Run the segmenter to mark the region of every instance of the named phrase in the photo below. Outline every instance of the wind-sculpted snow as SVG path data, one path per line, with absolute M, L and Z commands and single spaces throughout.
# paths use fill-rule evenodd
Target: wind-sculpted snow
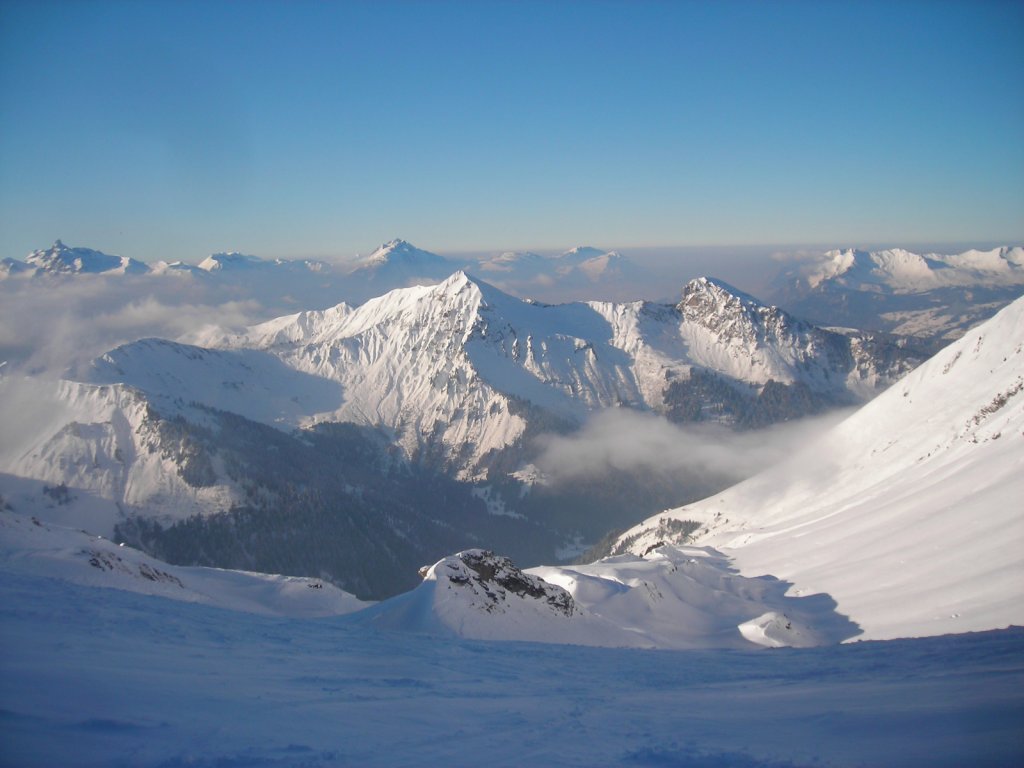
M 837 601 L 838 610 L 862 626 L 867 638 L 930 635 L 1024 624 L 1024 440 L 1024 302 L 1022 298 L 946 349 L 827 434 L 780 465 L 714 497 L 657 516 L 623 535 L 619 546 L 640 553 L 660 539 L 664 521 L 695 521 L 700 527 L 693 540 L 722 549 L 745 575 L 771 574 L 794 583 L 793 595 L 824 591 Z
M 787 584 L 772 577 L 746 578 L 733 571 L 726 558 L 709 548 L 663 547 L 645 557 L 622 556 L 583 566 L 561 567 L 547 566 L 518 571 L 507 558 L 477 549 L 447 557 L 424 571 L 424 583 L 411 592 L 388 600 L 366 612 L 363 618 L 378 628 L 467 638 L 643 648 L 695 648 L 806 647 L 835 643 L 858 634 L 857 626 L 835 612 L 835 603 L 827 596 L 786 597 Z

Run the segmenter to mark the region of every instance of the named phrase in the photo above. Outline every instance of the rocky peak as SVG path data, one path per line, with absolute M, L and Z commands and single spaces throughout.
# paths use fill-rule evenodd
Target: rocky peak
M 764 326 L 771 320 L 787 319 L 787 315 L 777 308 L 765 305 L 751 296 L 718 279 L 706 277 L 691 280 L 684 288 L 681 300 L 677 306 L 684 319 L 717 331 L 747 329 Z
M 576 613 L 575 601 L 565 589 L 528 574 L 516 568 L 510 559 L 482 549 L 471 549 L 449 556 L 423 571 L 425 580 L 434 580 L 450 589 L 461 590 L 467 599 L 476 607 L 489 613 L 504 613 L 515 601 L 528 601 L 548 608 L 552 613 L 569 617 Z

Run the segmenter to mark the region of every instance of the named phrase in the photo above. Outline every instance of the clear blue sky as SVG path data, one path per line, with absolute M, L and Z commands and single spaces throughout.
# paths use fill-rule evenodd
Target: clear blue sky
M 139 258 L 198 258 L 229 248 L 270 256 L 349 256 L 398 235 L 434 251 L 569 247 L 580 242 L 623 248 L 655 245 L 1024 241 L 1024 2 L 604 2 L 15 2 L 0 0 L 0 256 L 22 256 L 57 239 Z

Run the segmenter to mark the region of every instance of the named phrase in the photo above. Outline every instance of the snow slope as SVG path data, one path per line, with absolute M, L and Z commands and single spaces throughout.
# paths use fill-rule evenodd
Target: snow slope
M 119 546 L 108 539 L 0 510 L 0 569 L 6 575 L 15 574 L 40 579 L 58 578 L 76 584 L 122 590 L 226 609 L 273 616 L 306 617 L 337 615 L 364 609 L 368 604 L 334 586 L 314 579 L 205 568 L 173 566 L 160 561 L 130 547 Z
M 283 364 L 277 357 L 258 350 L 210 350 L 160 339 L 143 339 L 115 349 L 94 360 L 86 369 L 71 373 L 71 378 L 93 384 L 127 384 L 147 394 L 149 401 L 168 416 L 180 413 L 192 402 L 235 413 L 255 421 L 287 428 L 299 426 L 312 414 L 336 409 L 341 403 L 341 387 L 335 382 L 300 372 Z
M 640 553 L 660 541 L 674 539 L 665 530 L 665 520 L 694 520 L 702 525 L 695 542 L 720 548 L 745 575 L 771 574 L 793 583 L 793 595 L 826 593 L 836 600 L 839 611 L 861 626 L 867 639 L 932 635 L 1024 624 L 1024 386 L 1024 302 L 1023 298 L 934 357 L 804 451 L 772 469 L 704 501 L 652 518 L 621 536 L 618 548 Z
M 0 381 L 0 398 L 7 429 L 0 447 L 0 492 L 19 509 L 36 510 L 50 522 L 87 528 L 101 535 L 112 536 L 114 525 L 129 512 L 144 509 L 151 518 L 168 521 L 230 507 L 242 498 L 234 484 L 218 474 L 218 483 L 188 483 L 189 446 L 166 431 L 166 423 L 153 418 L 148 400 L 136 389 L 123 385 L 100 385 L 66 381 L 4 379 Z M 46 492 L 64 485 L 67 493 Z M 49 496 L 44 509 L 38 503 Z M 31 389 L 31 401 L 26 397 L 25 390 Z

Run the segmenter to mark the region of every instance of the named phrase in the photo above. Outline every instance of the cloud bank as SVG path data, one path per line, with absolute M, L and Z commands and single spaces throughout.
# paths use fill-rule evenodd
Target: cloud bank
M 655 414 L 620 408 L 597 413 L 578 431 L 568 436 L 546 435 L 539 439 L 540 454 L 534 463 L 546 475 L 556 482 L 584 480 L 611 471 L 632 473 L 649 472 L 670 477 L 703 475 L 733 482 L 749 477 L 779 461 L 850 414 L 851 410 L 834 411 L 824 416 L 798 420 L 755 431 L 737 432 L 718 424 L 676 425 Z

